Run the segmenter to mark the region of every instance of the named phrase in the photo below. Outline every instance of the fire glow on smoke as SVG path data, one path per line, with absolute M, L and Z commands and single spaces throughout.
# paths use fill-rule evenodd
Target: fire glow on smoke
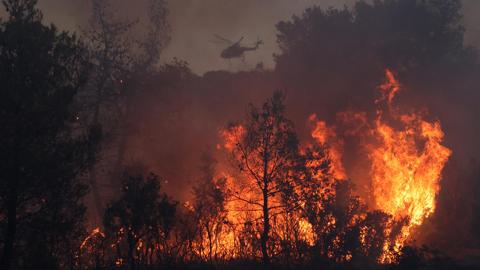
M 319 120 L 314 113 L 308 119 L 312 126 L 311 137 L 321 146 L 326 148 L 331 162 L 330 172 L 338 182 L 351 177 L 342 162 L 343 156 L 344 137 L 350 136 L 356 136 L 364 138 L 362 148 L 370 163 L 369 174 L 371 181 L 370 191 L 373 196 L 375 210 L 380 210 L 393 216 L 396 221 L 404 220 L 400 228 L 395 228 L 393 222 L 386 230 L 385 235 L 384 252 L 380 259 L 383 262 L 391 262 L 408 240 L 413 231 L 434 213 L 437 195 L 440 189 L 440 179 L 443 168 L 451 154 L 451 150 L 441 144 L 444 134 L 438 121 L 432 122 L 424 120 L 424 112 L 402 113 L 400 109 L 393 104 L 395 96 L 403 89 L 391 70 L 386 70 L 386 82 L 379 87 L 380 97 L 375 100 L 376 110 L 376 117 L 371 120 L 367 119 L 367 114 L 363 112 L 342 112 L 338 114 L 339 118 L 343 122 L 355 123 L 353 128 L 345 129 L 341 135 L 335 125 L 329 126 L 325 121 Z M 225 150 L 231 150 L 234 145 L 234 141 L 245 134 L 245 129 L 241 124 L 226 131 L 221 131 Z M 313 239 L 310 223 L 303 219 L 299 219 L 299 225 L 303 234 L 303 238 L 312 243 Z M 248 207 L 237 202 L 228 207 L 235 209 Z M 260 199 L 254 194 L 242 194 L 254 201 Z M 232 212 L 228 217 L 238 223 L 240 218 Z M 256 214 L 260 216 L 261 212 L 252 211 L 250 215 Z M 244 193 L 248 193 L 245 188 L 240 188 Z M 239 181 L 231 181 L 232 186 Z
M 401 85 L 390 70 L 386 70 L 386 82 L 379 86 L 380 96 L 375 100 L 376 114 L 370 120 L 366 112 L 339 112 L 337 125 L 331 125 L 312 114 L 308 120 L 311 126 L 311 139 L 326 153 L 311 153 L 318 156 L 327 155 L 331 163 L 328 174 L 337 182 L 355 178 L 355 173 L 350 173 L 344 164 L 345 150 L 345 142 L 348 137 L 357 137 L 362 152 L 368 161 L 368 176 L 370 183 L 369 193 L 373 198 L 361 198 L 365 201 L 374 200 L 368 205 L 373 210 L 379 210 L 392 216 L 393 220 L 387 226 L 384 232 L 383 252 L 378 260 L 386 263 L 395 261 L 395 257 L 409 240 L 413 232 L 435 211 L 436 200 L 440 187 L 441 173 L 452 151 L 442 145 L 444 134 L 438 121 L 426 121 L 424 111 L 404 113 L 394 103 L 395 96 L 402 90 Z M 217 176 L 226 180 L 224 187 L 235 198 L 226 202 L 226 221 L 218 225 L 226 228 L 216 228 L 220 233 L 214 236 L 215 248 L 214 252 L 217 257 L 232 258 L 243 256 L 239 252 L 261 255 L 259 250 L 242 251 L 235 248 L 242 241 L 242 233 L 249 230 L 254 234 L 260 231 L 262 211 L 260 202 L 262 195 L 255 188 L 255 180 L 229 173 L 228 165 L 220 163 L 217 167 Z M 307 219 L 293 212 L 288 216 L 275 211 L 282 211 L 280 196 L 273 196 L 270 201 L 272 209 L 272 224 L 280 235 L 295 232 L 297 239 L 313 246 L 316 241 L 312 225 Z M 240 124 L 228 129 L 221 129 L 220 134 L 222 142 L 217 145 L 217 152 L 231 152 L 237 142 L 246 132 L 244 125 Z M 360 243 L 368 247 L 369 228 L 365 226 L 360 228 Z M 82 243 L 81 249 L 96 235 L 105 236 L 97 227 Z M 200 254 L 205 253 L 209 243 L 199 243 L 195 248 Z M 337 220 L 332 216 L 329 220 L 323 222 L 326 227 L 335 227 Z M 310 191 L 326 196 L 334 190 L 326 189 Z M 364 220 L 365 216 L 358 215 L 352 219 L 352 223 Z M 352 254 L 345 254 L 342 259 L 347 261 L 352 258 Z M 339 128 L 347 122 L 350 128 Z M 322 175 L 317 175 L 313 178 L 321 179 Z M 306 164 L 313 167 L 320 164 Z M 293 191 L 302 194 L 299 190 Z M 301 145 L 310 144 L 306 142 Z

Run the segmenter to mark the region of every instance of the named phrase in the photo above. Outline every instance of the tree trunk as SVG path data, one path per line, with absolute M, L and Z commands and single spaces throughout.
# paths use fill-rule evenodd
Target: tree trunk
M 89 182 L 92 188 L 92 192 L 95 208 L 96 213 L 95 217 L 95 224 L 102 224 L 103 212 L 103 207 L 102 200 L 99 189 L 98 180 L 96 172 L 97 166 L 94 166 L 98 163 L 94 163 L 96 164 L 89 168 Z M 100 117 L 101 95 L 101 89 L 103 89 L 104 82 L 102 80 L 101 86 L 96 90 L 98 91 L 97 96 L 97 101 L 96 99 L 92 122 L 94 126 L 100 126 L 100 122 L 99 117 Z
M 10 270 L 14 253 L 14 248 L 15 238 L 17 227 L 17 211 L 18 191 L 18 187 L 20 179 L 19 164 L 20 157 L 19 156 L 19 151 L 18 142 L 15 142 L 15 146 L 13 149 L 13 162 L 12 167 L 14 171 L 14 175 L 13 179 L 8 179 L 9 192 L 7 200 L 7 227 L 5 231 L 6 235 L 4 236 L 5 242 L 4 244 L 2 257 L 0 263 L 0 269 Z M 17 135 L 17 139 L 18 137 L 21 135 Z
M 261 236 L 262 259 L 264 265 L 268 265 L 270 260 L 269 259 L 267 242 L 268 243 L 270 225 L 269 222 L 269 217 L 268 198 L 268 194 L 267 183 L 263 183 L 265 184 L 265 188 L 263 190 L 263 224 L 264 222 L 262 237 Z
M 209 263 L 212 263 L 213 244 L 212 241 L 212 233 L 209 225 L 206 226 L 207 235 L 209 243 Z
M 132 102 L 132 96 L 128 95 L 125 102 L 125 108 L 123 112 L 120 109 L 119 114 L 122 120 L 118 128 L 118 136 L 116 158 L 112 166 L 112 171 L 110 177 L 109 176 L 111 185 L 116 186 L 120 184 L 119 182 L 120 176 L 123 171 L 125 163 L 125 160 L 127 152 L 127 147 L 128 139 L 127 132 L 129 132 L 130 125 L 129 118 L 131 110 Z
M 127 132 L 126 124 L 122 124 L 122 126 L 120 129 L 117 145 L 117 150 L 115 156 L 116 158 L 113 164 L 113 166 L 110 178 L 110 182 L 112 186 L 119 186 L 120 184 L 119 180 L 123 170 L 124 170 L 126 151 L 127 153 L 127 137 L 125 133 L 126 132 Z
M 127 240 L 128 242 L 128 256 L 130 267 L 131 270 L 135 270 L 136 268 L 134 252 L 135 252 L 136 242 L 134 239 L 134 237 L 130 235 L 130 233 L 129 231 Z
M 263 230 L 261 242 L 262 254 L 262 260 L 265 267 L 270 264 L 270 259 L 268 253 L 268 245 L 270 225 L 269 220 L 269 207 L 268 203 L 269 189 L 269 180 L 268 173 L 269 153 L 268 148 L 269 150 L 268 139 L 264 149 L 263 158 L 263 185 L 262 189 L 263 197 Z
M 16 203 L 17 205 L 17 188 L 18 182 L 15 180 L 11 189 L 11 192 L 8 197 L 7 214 L 7 228 L 5 232 L 6 234 L 4 238 L 5 240 L 3 253 L 0 268 L 7 270 L 11 268 L 11 266 L 13 255 L 13 249 L 15 238 L 17 224 L 16 220 L 17 210 Z

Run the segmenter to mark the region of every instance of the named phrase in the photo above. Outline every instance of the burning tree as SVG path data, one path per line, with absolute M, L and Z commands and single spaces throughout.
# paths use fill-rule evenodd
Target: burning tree
M 221 255 L 223 247 L 222 242 L 224 242 L 224 234 L 228 227 L 228 222 L 226 218 L 227 213 L 225 207 L 226 199 L 226 178 L 215 179 L 215 166 L 216 161 L 206 153 L 203 157 L 203 163 L 201 169 L 203 175 L 197 186 L 194 187 L 193 193 L 194 197 L 193 208 L 197 222 L 197 227 L 199 231 L 199 241 L 200 255 L 211 263 Z
M 231 127 L 223 133 L 227 141 L 226 148 L 230 150 L 234 160 L 240 170 L 250 183 L 256 185 L 256 198 L 246 198 L 244 194 L 233 193 L 234 198 L 257 208 L 261 211 L 261 218 L 263 225 L 260 239 L 263 263 L 268 264 L 270 260 L 269 253 L 269 241 L 271 230 L 271 218 L 282 209 L 289 208 L 277 198 L 287 186 L 292 184 L 291 170 L 298 161 L 298 140 L 291 121 L 285 117 L 285 109 L 283 104 L 284 96 L 279 92 L 275 92 L 272 98 L 263 104 L 261 110 L 252 105 L 244 125 Z

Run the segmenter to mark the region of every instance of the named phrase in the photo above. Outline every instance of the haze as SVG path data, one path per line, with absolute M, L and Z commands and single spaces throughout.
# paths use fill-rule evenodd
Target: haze
M 172 28 L 172 39 L 162 56 L 161 62 L 170 61 L 175 57 L 188 62 L 195 73 L 202 74 L 210 70 L 245 70 L 253 68 L 259 63 L 263 63 L 264 67 L 271 68 L 273 64 L 273 55 L 277 50 L 275 24 L 281 20 L 289 19 L 294 14 L 301 14 L 305 8 L 315 5 L 323 7 L 340 7 L 353 4 L 354 0 L 255 0 L 169 0 L 170 17 L 169 21 Z M 44 13 L 45 19 L 69 30 L 76 30 L 88 23 L 89 11 L 89 0 L 39 0 L 39 7 Z M 212 43 L 214 33 L 235 41 L 243 36 L 246 44 L 255 42 L 257 38 L 263 39 L 264 43 L 260 50 L 248 54 L 244 64 L 239 60 L 226 61 L 219 56 L 225 45 Z M 468 43 L 477 46 L 480 42 L 480 17 L 478 13 L 480 9 L 480 1 L 474 0 L 463 0 L 465 26 L 467 31 L 466 39 Z M 142 16 L 142 12 L 145 12 L 145 0 L 117 0 L 118 11 L 133 18 Z

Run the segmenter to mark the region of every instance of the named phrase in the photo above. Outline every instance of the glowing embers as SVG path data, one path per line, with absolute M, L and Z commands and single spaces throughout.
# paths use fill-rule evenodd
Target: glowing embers
M 105 238 L 105 234 L 101 231 L 99 227 L 98 227 L 94 229 L 93 229 L 91 233 L 83 240 L 80 246 L 80 249 L 82 249 L 86 246 L 88 242 L 96 237 L 98 237 Z

